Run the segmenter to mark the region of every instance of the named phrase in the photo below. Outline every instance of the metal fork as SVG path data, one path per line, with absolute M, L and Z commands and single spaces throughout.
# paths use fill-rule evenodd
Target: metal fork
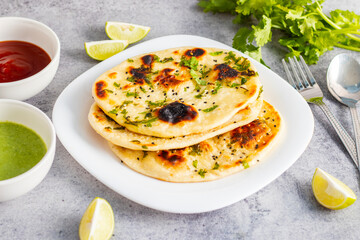
M 299 61 L 295 58 L 297 57 L 289 58 L 288 57 L 290 68 L 283 58 L 282 61 L 289 83 L 304 97 L 307 102 L 315 104 L 319 106 L 329 120 L 332 125 L 342 141 L 354 162 L 357 167 L 359 167 L 355 143 L 354 141 L 346 131 L 342 125 L 334 115 L 323 101 L 323 94 L 319 86 L 316 81 L 305 62 L 301 55 Z

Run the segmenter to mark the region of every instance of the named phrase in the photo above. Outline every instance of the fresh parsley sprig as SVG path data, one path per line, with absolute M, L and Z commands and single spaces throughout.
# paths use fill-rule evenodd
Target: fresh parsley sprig
M 252 25 L 251 28 L 245 27 L 241 27 L 235 35 L 233 39 L 233 47 L 239 50 L 264 64 L 260 48 L 272 40 L 272 33 L 274 29 L 281 30 L 283 34 L 279 41 L 280 44 L 288 48 L 289 52 L 285 56 L 297 56 L 302 55 L 308 64 L 315 64 L 321 55 L 335 47 L 338 47 L 360 52 L 360 16 L 351 11 L 339 10 L 331 11 L 328 17 L 322 10 L 322 4 L 324 0 L 315 1 L 311 0 L 294 0 L 290 1 L 278 0 L 265 1 L 263 0 L 199 0 L 199 6 L 203 8 L 205 12 L 228 12 L 235 15 L 234 24 L 243 23 L 253 17 L 258 20 L 257 24 Z

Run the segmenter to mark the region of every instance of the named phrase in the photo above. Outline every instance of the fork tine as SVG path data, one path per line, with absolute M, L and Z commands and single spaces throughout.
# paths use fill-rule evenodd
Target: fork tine
M 300 54 L 300 60 L 302 64 L 302 65 L 305 70 L 307 74 L 309 79 L 310 79 L 310 82 L 312 86 L 316 84 L 316 81 L 307 65 L 304 60 L 302 56 Z
M 302 69 L 302 68 L 299 63 L 300 62 L 296 59 L 295 55 L 293 58 L 296 65 L 299 73 L 300 73 L 303 83 L 305 87 L 306 88 L 310 86 L 309 82 L 308 82 L 303 70 Z
M 284 59 L 282 59 L 282 62 L 288 79 L 288 81 L 297 91 L 297 87 L 296 87 L 294 79 L 293 79 L 288 67 Z
M 294 76 L 295 76 L 296 82 L 298 86 L 299 91 L 300 90 L 303 90 L 304 88 L 304 87 L 301 81 L 295 66 L 294 61 L 293 59 L 289 57 L 288 59 L 290 63 L 290 66 Z

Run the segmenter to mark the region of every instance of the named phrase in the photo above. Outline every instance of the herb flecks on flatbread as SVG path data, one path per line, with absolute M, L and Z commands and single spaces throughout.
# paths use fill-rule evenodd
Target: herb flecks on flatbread
M 163 138 L 145 135 L 133 132 L 118 124 L 111 118 L 106 115 L 102 109 L 98 107 L 96 103 L 93 104 L 89 112 L 88 117 L 90 124 L 95 131 L 108 141 L 109 141 L 116 145 L 135 150 L 143 150 L 152 151 L 182 148 L 193 145 L 205 140 L 232 130 L 238 127 L 249 123 L 257 118 L 263 103 L 262 99 L 260 98 L 235 114 L 229 121 L 218 127 L 204 132 L 170 138 Z M 155 107 L 163 106 L 163 102 L 150 103 Z M 154 115 L 148 115 L 145 119 L 152 119 Z M 121 111 L 121 106 L 117 112 Z M 149 113 L 143 113 L 143 115 L 147 115 Z
M 212 48 L 183 47 L 175 49 L 169 49 L 137 56 L 127 60 L 100 76 L 93 85 L 93 97 L 98 106 L 102 109 L 115 121 L 129 130 L 138 133 L 151 136 L 170 138 L 209 131 L 227 122 L 239 111 L 247 106 L 258 98 L 261 86 L 255 69 L 248 59 L 242 57 L 238 54 L 227 50 Z M 160 114 L 161 112 L 170 113 L 165 117 Z M 161 103 L 161 106 L 155 106 L 151 103 Z
M 141 173 L 161 180 L 173 182 L 193 182 L 210 181 L 224 177 L 250 167 L 260 161 L 265 153 L 269 150 L 279 136 L 280 129 L 283 127 L 279 113 L 269 103 L 264 102 L 263 106 L 257 119 L 247 124 L 222 134 L 203 141 L 194 145 L 179 149 L 175 149 L 155 151 L 149 151 L 144 157 L 144 152 L 140 150 L 132 150 L 117 146 L 110 143 L 110 146 L 113 151 L 125 164 L 134 170 Z

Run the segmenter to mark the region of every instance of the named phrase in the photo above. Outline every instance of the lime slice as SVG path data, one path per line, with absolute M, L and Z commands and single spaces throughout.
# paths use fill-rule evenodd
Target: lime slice
M 80 240 L 87 240 L 91 239 L 94 240 L 98 239 L 105 240 L 110 239 L 113 233 L 114 227 L 114 216 L 113 211 L 109 203 L 104 199 L 97 197 L 90 204 L 86 210 L 81 220 L 79 228 L 79 234 Z
M 106 40 L 102 41 L 85 42 L 85 49 L 87 54 L 92 58 L 96 60 L 104 60 L 120 52 L 125 49 L 128 45 L 128 41 L 126 40 Z
M 108 21 L 110 22 L 106 22 L 105 29 L 106 33 L 110 39 L 115 40 L 127 40 L 130 44 L 138 41 L 142 39 L 147 35 L 150 30 L 150 27 L 142 26 L 133 24 L 118 22 L 114 22 Z
M 336 210 L 345 208 L 349 206 L 355 202 L 356 197 L 353 191 L 346 185 L 342 182 L 319 168 L 316 168 L 312 181 L 312 187 L 315 197 L 320 204 L 327 208 Z

